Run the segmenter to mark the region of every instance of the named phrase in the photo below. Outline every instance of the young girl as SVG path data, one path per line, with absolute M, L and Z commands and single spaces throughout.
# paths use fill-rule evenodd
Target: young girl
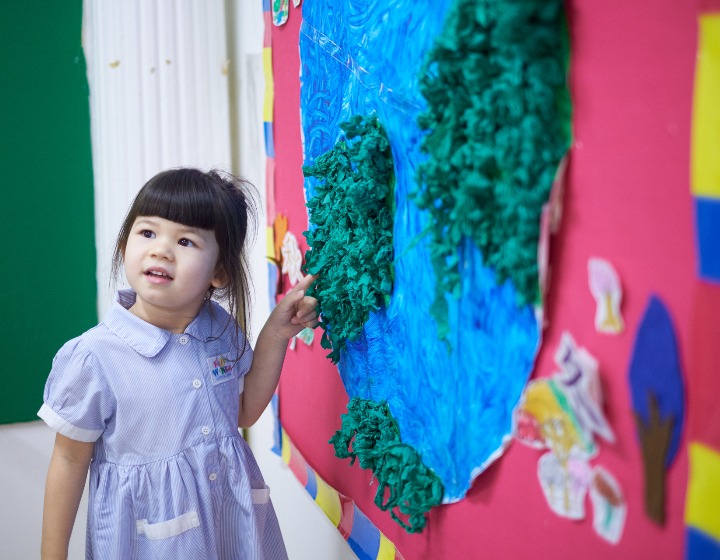
M 117 302 L 101 324 L 65 344 L 54 359 L 39 415 L 57 434 L 46 483 L 42 544 L 42 559 L 66 558 L 70 535 L 89 468 L 87 559 L 147 559 L 282 559 L 287 557 L 267 488 L 250 450 L 237 429 L 253 425 L 268 404 L 278 382 L 288 340 L 305 327 L 317 326 L 316 300 L 303 294 L 315 278 L 306 276 L 274 309 L 259 335 L 253 353 L 244 334 L 248 304 L 248 283 L 244 247 L 249 219 L 253 218 L 244 184 L 230 176 L 193 169 L 176 169 L 157 174 L 139 191 L 120 230 L 115 250 L 114 273 L 122 267 L 132 289 L 119 292 Z M 224 298 L 230 313 L 210 299 Z

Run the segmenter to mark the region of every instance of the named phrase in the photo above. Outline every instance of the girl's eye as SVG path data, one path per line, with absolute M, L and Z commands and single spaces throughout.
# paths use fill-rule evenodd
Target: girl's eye
M 186 247 L 190 247 L 194 245 L 194 243 L 190 240 L 186 238 L 183 238 L 178 241 L 179 245 Z
M 148 238 L 153 238 L 155 233 L 149 230 L 142 230 L 140 233 L 143 237 Z

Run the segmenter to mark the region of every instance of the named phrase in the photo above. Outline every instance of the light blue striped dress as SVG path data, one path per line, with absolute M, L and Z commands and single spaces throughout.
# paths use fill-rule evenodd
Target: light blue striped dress
M 97 560 L 144 560 L 283 559 L 287 556 L 267 488 L 253 456 L 237 427 L 239 395 L 253 356 L 249 346 L 237 361 L 244 342 L 234 343 L 234 330 L 225 310 L 213 302 L 207 303 L 183 334 L 174 334 L 146 323 L 128 311 L 136 296 L 133 291 L 121 291 L 116 303 L 103 323 L 65 344 L 54 359 L 39 415 L 51 428 L 72 439 L 96 443 L 89 475 L 87 558 Z

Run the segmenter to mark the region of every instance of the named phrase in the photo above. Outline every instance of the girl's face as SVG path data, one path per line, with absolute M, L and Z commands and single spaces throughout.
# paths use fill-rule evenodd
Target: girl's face
M 129 235 L 123 258 L 126 278 L 138 296 L 130 311 L 151 324 L 173 332 L 182 332 L 198 313 L 210 287 L 221 288 L 225 282 L 225 275 L 218 264 L 219 248 L 213 231 L 189 227 L 169 220 L 154 216 L 139 216 L 134 222 Z

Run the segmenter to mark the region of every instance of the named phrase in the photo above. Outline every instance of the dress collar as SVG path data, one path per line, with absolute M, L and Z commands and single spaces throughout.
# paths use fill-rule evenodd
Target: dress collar
M 129 309 L 135 302 L 136 293 L 132 290 L 120 290 L 117 295 L 117 299 L 103 322 L 110 330 L 140 354 L 147 357 L 155 357 L 174 336 L 180 336 L 155 326 L 134 315 Z M 184 333 L 202 341 L 208 340 L 213 334 L 213 325 L 218 330 L 222 331 L 222 325 L 229 318 L 226 312 L 215 302 L 206 302 L 201 308 L 199 313 L 186 328 Z

